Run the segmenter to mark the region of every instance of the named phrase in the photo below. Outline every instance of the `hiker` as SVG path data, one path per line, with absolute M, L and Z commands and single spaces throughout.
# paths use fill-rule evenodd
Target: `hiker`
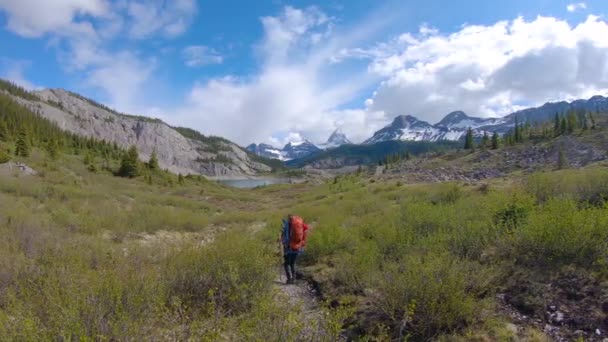
M 282 226 L 280 238 L 281 248 L 284 259 L 284 266 L 287 279 L 286 283 L 291 284 L 295 283 L 296 274 L 295 267 L 296 260 L 299 253 L 303 251 L 306 241 L 308 226 L 301 217 L 289 214 L 287 218 L 282 220 Z

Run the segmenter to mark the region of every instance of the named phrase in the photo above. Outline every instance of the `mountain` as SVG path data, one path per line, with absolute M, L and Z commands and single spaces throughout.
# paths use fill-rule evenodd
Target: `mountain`
M 428 141 L 432 142 L 443 140 L 456 141 L 464 137 L 468 128 L 472 128 L 475 136 L 481 136 L 485 132 L 491 133 L 495 131 L 502 135 L 514 127 L 516 119 L 521 123 L 526 122 L 532 124 L 552 120 L 556 113 L 562 115 L 572 110 L 576 111 L 583 110 L 587 112 L 603 112 L 608 111 L 608 98 L 598 95 L 586 100 L 577 100 L 570 102 L 563 101 L 547 103 L 539 107 L 525 109 L 510 114 L 502 118 L 484 118 L 472 117 L 461 111 L 455 111 L 448 114 L 440 121 L 433 125 L 409 115 L 401 115 L 396 117 L 393 122 L 375 133 L 372 137 L 366 140 L 363 144 L 372 144 L 384 141 L 398 140 L 407 141 Z
M 321 151 L 321 149 L 308 140 L 306 140 L 296 143 L 292 142 L 288 143 L 282 150 L 284 154 L 286 160 L 298 159 Z
M 175 173 L 190 174 L 201 174 L 214 177 L 241 176 L 271 171 L 271 167 L 260 162 L 260 158 L 249 153 L 237 145 L 223 138 L 205 136 L 194 130 L 186 128 L 172 127 L 158 119 L 122 114 L 94 101 L 77 94 L 61 89 L 47 89 L 33 92 L 27 97 L 10 94 L 17 102 L 44 117 L 54 122 L 62 129 L 79 135 L 115 143 L 124 149 L 136 145 L 141 161 L 147 161 L 152 153 L 156 151 L 160 167 Z
M 259 156 L 272 159 L 277 159 L 282 161 L 287 160 L 284 151 L 268 144 L 261 143 L 259 144 L 252 143 L 246 147 L 246 150 L 251 152 Z
M 312 154 L 318 153 L 324 150 L 335 148 L 343 145 L 352 144 L 352 143 L 341 130 L 336 129 L 330 136 L 326 142 L 322 144 L 316 145 L 308 140 L 306 140 L 299 142 L 290 142 L 281 149 L 275 147 L 271 145 L 262 143 L 258 144 L 253 143 L 247 146 L 246 150 L 259 156 L 286 161 L 296 159 L 303 158 Z
M 440 140 L 443 136 L 441 130 L 424 121 L 419 120 L 413 116 L 409 115 L 400 115 L 395 118 L 392 123 L 379 130 L 370 138 L 363 142 L 363 144 L 374 144 L 379 142 L 395 140 L 412 141 L 435 141 Z M 456 139 L 445 139 L 448 140 L 458 140 Z
M 319 145 L 320 148 L 325 149 L 335 148 L 343 145 L 352 144 L 352 143 L 340 129 L 336 129 L 330 136 L 326 142 L 324 143 Z

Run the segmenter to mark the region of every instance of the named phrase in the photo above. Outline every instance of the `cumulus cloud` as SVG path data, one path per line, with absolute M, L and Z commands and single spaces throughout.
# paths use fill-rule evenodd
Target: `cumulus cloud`
M 502 21 L 489 26 L 467 25 L 457 32 L 446 35 L 423 26 L 418 34 L 407 33 L 389 42 L 368 50 L 367 55 L 373 56 L 369 66 L 370 70 L 386 78 L 371 98 L 370 109 L 387 113 L 387 119 L 398 114 L 412 114 L 434 123 L 451 111 L 461 109 L 472 115 L 487 116 L 501 116 L 529 105 L 538 105 L 547 101 L 580 98 L 599 93 L 606 94 L 608 90 L 608 23 L 595 16 L 590 16 L 583 22 L 573 26 L 564 20 L 540 16 L 528 22 L 521 17 L 511 21 Z
M 101 90 L 110 106 L 126 111 L 141 109 L 144 89 L 151 79 L 158 64 L 155 58 L 141 55 L 137 50 L 114 48 L 116 41 L 126 39 L 135 40 L 153 37 L 171 39 L 185 32 L 197 12 L 197 4 L 195 0 L 123 0 L 119 1 L 97 0 L 18 0 L 0 0 L 0 10 L 7 14 L 7 29 L 26 38 L 48 37 L 48 45 L 57 51 L 58 60 L 63 68 L 80 80 L 83 87 Z M 21 84 L 27 84 L 19 69 L 13 68 L 12 79 L 19 79 Z
M 306 138 L 316 142 L 323 142 L 336 127 L 347 126 L 345 132 L 352 137 L 363 139 L 369 135 L 378 124 L 365 125 L 366 116 L 364 110 L 339 110 L 340 106 L 352 100 L 361 89 L 370 84 L 365 72 L 361 75 L 352 75 L 347 78 L 335 77 L 336 65 L 329 59 L 340 47 L 334 41 L 343 39 L 333 34 L 333 20 L 316 8 L 297 9 L 287 6 L 278 16 L 260 18 L 265 34 L 255 48 L 262 60 L 259 73 L 243 77 L 231 76 L 222 77 L 196 84 L 188 95 L 187 104 L 165 118 L 169 121 L 183 124 L 199 129 L 204 132 L 225 136 L 243 145 L 253 142 L 268 142 L 282 145 L 290 139 Z M 348 125 L 358 120 L 361 125 Z
M 567 11 L 572 13 L 575 12 L 580 9 L 586 9 L 587 7 L 586 3 L 582 2 L 578 2 L 580 3 L 572 3 L 567 5 Z
M 50 32 L 56 32 L 69 29 L 74 26 L 87 25 L 85 21 L 78 20 L 77 17 L 87 16 L 102 17 L 109 14 L 109 3 L 105 0 L 48 0 L 44 1 L 34 0 L 0 0 L 0 10 L 7 12 L 8 16 L 7 28 L 12 31 L 26 37 L 38 37 Z
M 197 10 L 197 4 L 195 0 L 159 0 L 135 1 L 131 0 L 125 6 L 128 19 L 129 35 L 134 38 L 146 38 L 152 35 L 160 32 L 167 37 L 174 37 L 184 33 L 196 14 Z
M 223 57 L 214 49 L 206 46 L 200 45 L 194 45 L 186 47 L 182 51 L 182 56 L 184 59 L 186 65 L 190 67 L 195 67 L 207 65 L 212 64 L 221 64 L 223 61 Z

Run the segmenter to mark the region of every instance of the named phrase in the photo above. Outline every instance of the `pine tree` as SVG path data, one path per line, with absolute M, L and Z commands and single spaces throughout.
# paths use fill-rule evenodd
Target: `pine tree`
M 408 151 L 406 151 L 405 154 L 405 158 L 406 160 L 410 160 L 411 158 L 410 152 Z
M 582 129 L 585 131 L 589 129 L 589 127 L 586 112 L 581 119 L 582 121 Z
M 596 123 L 595 118 L 593 114 L 594 113 L 590 113 L 591 129 L 596 129 Z
M 520 126 L 518 122 L 518 118 L 516 116 L 515 118 L 514 135 L 514 141 L 515 143 L 520 142 L 521 138 Z
M 482 148 L 486 148 L 489 147 L 489 137 L 486 130 L 484 132 L 481 143 Z
M 5 121 L 0 121 L 0 141 L 2 141 L 7 142 L 9 139 L 8 133 L 8 129 Z
M 561 119 L 560 128 L 560 132 L 561 134 L 565 134 L 568 130 L 568 124 L 565 117 L 562 117 Z
M 184 185 L 184 178 L 182 174 L 180 172 L 178 175 L 178 184 L 180 185 Z
M 573 133 L 574 131 L 578 126 L 577 119 L 576 115 L 574 111 L 570 111 L 568 115 L 567 121 L 568 125 L 567 129 L 568 133 Z
M 120 168 L 118 174 L 123 177 L 127 177 L 131 178 L 137 176 L 139 172 L 138 167 L 138 154 L 137 150 L 135 146 L 131 146 L 131 148 L 123 155 Z
M 148 168 L 151 170 L 158 170 L 160 169 L 157 156 L 156 150 L 154 150 L 151 155 L 148 164 Z
M 86 165 L 91 165 L 89 164 L 93 163 L 93 158 L 90 152 L 87 152 L 83 160 L 83 163 Z
M 495 130 L 492 137 L 492 149 L 498 149 L 499 145 L 499 137 L 497 132 Z
M 7 152 L 6 147 L 1 144 L 0 145 L 0 164 L 6 163 L 6 162 L 10 161 L 11 158 L 9 153 Z
M 18 137 L 16 143 L 15 155 L 18 156 L 24 157 L 28 157 L 30 154 L 30 146 L 28 137 L 26 132 L 25 129 L 21 129 L 18 135 Z
M 563 149 L 561 145 L 558 152 L 557 168 L 560 170 L 567 168 L 569 165 L 567 158 Z
M 52 138 L 47 142 L 46 146 L 46 150 L 50 159 L 52 160 L 56 160 L 58 156 L 59 151 L 58 150 L 58 145 L 55 139 L 53 138 Z
M 560 128 L 559 119 L 559 113 L 558 115 L 556 111 L 555 116 L 555 121 L 553 125 L 553 133 L 556 137 L 557 136 L 559 135 Z
M 471 128 L 469 127 L 466 134 L 465 141 L 464 149 L 470 150 L 474 148 L 473 143 L 473 133 Z

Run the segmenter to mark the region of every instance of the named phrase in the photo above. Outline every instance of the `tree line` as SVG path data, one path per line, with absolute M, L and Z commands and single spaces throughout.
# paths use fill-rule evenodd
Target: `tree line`
M 533 140 L 538 141 L 551 139 L 563 135 L 572 134 L 577 131 L 581 131 L 594 130 L 598 128 L 597 121 L 598 112 L 595 113 L 582 110 L 571 110 L 565 113 L 555 113 L 554 120 L 531 124 L 527 121 L 522 124 L 516 116 L 514 127 L 501 137 L 495 130 L 491 138 L 485 130 L 483 136 L 476 145 L 472 128 L 469 127 L 465 135 L 464 150 L 472 150 L 476 148 L 488 149 L 497 149 L 502 145 L 511 146 L 528 141 Z

